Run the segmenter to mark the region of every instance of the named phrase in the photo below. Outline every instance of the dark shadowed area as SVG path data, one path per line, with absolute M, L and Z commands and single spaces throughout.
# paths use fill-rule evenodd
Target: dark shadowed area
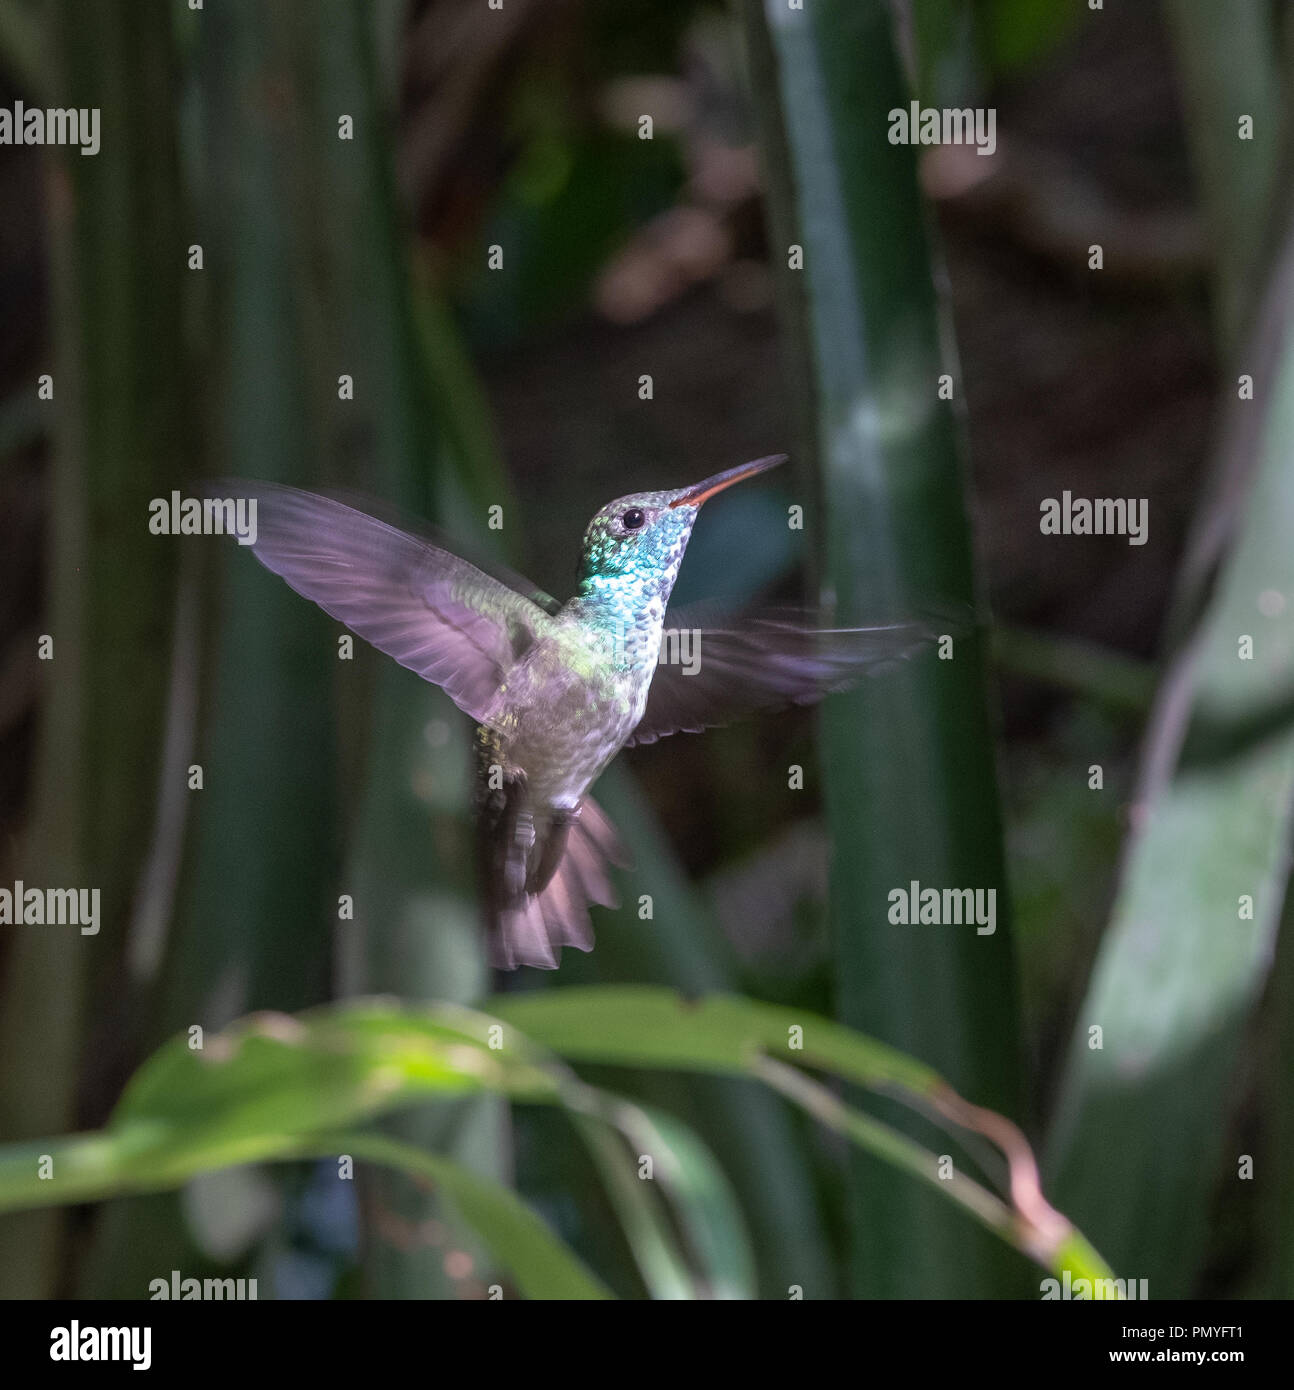
M 0 885 L 99 885 L 99 929 L 0 922 L 0 1296 L 144 1297 L 158 1274 L 258 1278 L 262 1297 L 706 1297 L 1037 1297 L 1060 1271 L 1148 1280 L 1152 1297 L 1288 1297 L 1294 1289 L 1294 1044 L 1286 904 L 1294 783 L 1294 233 L 1289 202 L 1293 17 L 1278 0 L 1089 6 L 1081 0 L 606 0 L 332 0 L 309 7 L 9 0 L 0 16 L 0 106 L 100 108 L 101 150 L 0 144 Z M 708 502 L 691 539 L 674 600 L 809 605 L 827 626 L 922 618 L 949 641 L 844 695 L 627 750 L 596 790 L 633 854 L 587 956 L 568 949 L 558 971 L 492 972 L 477 923 L 470 723 L 445 695 L 359 642 L 229 543 L 149 533 L 149 503 L 224 476 L 340 490 L 424 522 L 567 599 L 587 519 L 614 496 L 680 487 L 747 460 L 785 451 L 791 464 Z M 991 110 L 994 146 L 895 144 L 891 107 Z M 31 1152 L 100 1127 L 122 1147 L 47 1193 L 26 1174 Z M 915 883 L 995 893 L 994 925 L 895 919 Z M 1122 499 L 1143 534 L 1050 534 L 1045 518 L 1069 499 Z M 1006 1188 L 1031 1148 L 1042 1170 L 1036 1206 Z M 127 1141 L 161 1120 L 174 1147 L 135 1158 Z

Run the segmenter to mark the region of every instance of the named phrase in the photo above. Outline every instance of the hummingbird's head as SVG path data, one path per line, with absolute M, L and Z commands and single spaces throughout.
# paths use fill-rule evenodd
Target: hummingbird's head
M 592 518 L 584 537 L 578 576 L 580 593 L 586 597 L 607 596 L 637 610 L 652 604 L 663 614 L 701 505 L 710 497 L 738 482 L 783 463 L 787 455 L 773 455 L 724 471 L 690 487 L 676 490 L 630 494 L 607 504 Z

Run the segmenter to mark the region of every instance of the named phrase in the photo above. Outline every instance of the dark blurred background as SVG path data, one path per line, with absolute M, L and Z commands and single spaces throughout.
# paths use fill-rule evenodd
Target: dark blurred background
M 105 150 L 89 173 L 34 148 L 0 148 L 0 863 L 13 881 L 42 804 L 41 728 L 51 716 L 35 636 L 49 630 L 58 585 L 78 583 L 55 536 L 70 477 L 90 469 L 78 535 L 111 536 L 115 495 L 147 499 L 215 471 L 347 484 L 468 533 L 559 597 L 570 594 L 580 533 L 605 500 L 633 490 L 673 486 L 804 440 L 793 386 L 802 352 L 779 301 L 784 255 L 772 246 L 759 88 L 748 68 L 748 17 L 708 0 L 511 0 L 251 7 L 179 14 L 168 37 L 150 5 L 76 14 L 8 1 L 0 29 L 0 107 L 97 64 L 122 126 L 105 125 Z M 1243 5 L 1227 49 L 1201 7 L 1033 2 L 890 6 L 896 54 L 926 97 L 996 107 L 999 149 L 990 160 L 953 147 L 917 150 L 982 594 L 995 629 L 990 705 L 1019 975 L 1020 1107 L 1037 1139 L 1058 1108 L 1072 1032 L 1113 907 L 1139 751 L 1224 437 L 1220 400 L 1259 313 L 1283 201 L 1265 185 L 1272 229 L 1253 228 L 1254 248 L 1234 248 L 1201 116 L 1260 35 L 1273 80 L 1288 77 L 1288 16 L 1281 5 Z M 89 833 L 119 856 L 137 832 L 135 870 L 125 865 L 118 946 L 105 946 L 69 1008 L 62 1099 L 9 1097 L 1 1138 L 100 1123 L 141 1055 L 197 1012 L 214 1026 L 255 1007 L 294 1009 L 337 993 L 476 999 L 483 982 L 466 882 L 454 867 L 466 842 L 455 714 L 364 652 L 353 677 L 331 671 L 328 624 L 236 556 L 148 560 L 146 574 L 90 561 L 85 622 L 107 621 L 120 659 L 137 648 L 157 665 L 136 691 L 107 694 L 81 757 L 98 760 L 112 717 L 133 729 L 68 795 L 99 825 L 152 802 L 167 732 L 215 770 L 224 737 L 269 710 L 226 802 L 214 775 L 199 813 L 163 795 L 154 822 Z M 821 787 L 769 795 L 764 773 L 817 760 L 814 710 L 767 717 L 699 738 L 679 737 L 625 756 L 630 777 L 607 796 L 649 870 L 697 886 L 732 988 L 832 1013 L 836 997 Z M 355 1214 L 324 1218 L 309 1169 L 188 1209 L 187 1235 L 215 1267 L 272 1258 L 282 1293 L 352 1292 Z M 812 493 L 815 463 L 714 508 L 698 526 L 677 593 L 801 597 L 823 580 L 820 538 L 785 531 L 785 506 Z M 1180 1291 L 1236 1296 L 1289 1267 L 1257 1235 L 1262 1211 L 1216 1175 L 1204 1177 L 1200 1237 Z M 84 1212 L 42 1268 L 46 1288 L 118 1292 L 124 1248 L 150 1221 L 139 1199 Z M 369 1288 L 462 1291 L 418 1244 L 423 1193 L 381 1192 Z M 1149 500 L 1150 542 L 1041 535 L 1039 501 L 1066 490 Z M 522 1122 L 513 1143 L 540 1209 L 596 1251 L 596 1216 L 576 1210 L 546 1117 Z M 1246 1045 L 1237 1083 L 1200 1121 L 1227 1155 L 1263 1143 L 1273 1073 Z M 380 881 L 398 918 L 329 948 L 301 896 Z M 559 980 L 659 978 L 710 986 L 710 968 L 684 952 L 673 967 L 601 937 Z M 840 1264 L 845 1198 L 814 1165 L 826 1264 Z M 495 1153 L 508 1123 L 491 1106 L 449 1127 Z M 34 380 L 54 371 L 81 419 L 67 427 L 35 398 Z M 41 979 L 0 938 L 0 981 Z M 384 855 L 419 861 L 416 887 L 392 882 Z M 921 49 L 938 17 L 955 17 L 935 63 Z M 355 111 L 355 151 L 331 140 L 338 112 Z M 112 129 L 139 132 L 140 147 L 118 157 L 106 148 Z M 207 258 L 199 285 L 176 249 L 199 242 Z M 361 407 L 334 400 L 336 375 L 353 372 Z M 484 530 L 484 506 L 505 504 L 501 538 Z M 1286 115 L 1271 89 L 1260 143 Z M 1144 1184 L 1156 1181 L 1152 1146 L 1138 1150 Z M 690 1115 L 712 1104 L 703 1094 L 671 1099 Z M 1107 269 L 1088 270 L 1088 246 L 1101 243 Z M 506 248 L 501 271 L 487 269 L 485 247 Z M 417 1135 L 446 1141 L 443 1115 Z M 637 138 L 640 113 L 654 117 L 650 142 Z

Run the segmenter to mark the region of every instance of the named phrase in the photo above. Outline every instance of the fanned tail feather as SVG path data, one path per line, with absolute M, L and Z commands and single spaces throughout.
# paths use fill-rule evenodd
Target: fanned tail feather
M 515 778 L 485 804 L 480 820 L 480 852 L 481 898 L 485 914 L 490 960 L 495 967 L 510 970 L 522 965 L 545 969 L 557 968 L 563 946 L 589 952 L 595 943 L 589 910 L 593 904 L 614 909 L 619 903 L 607 867 L 627 864 L 627 855 L 613 824 L 590 797 L 565 822 L 558 818 L 537 836 L 533 819 L 526 805 L 524 779 Z M 542 885 L 535 882 L 534 869 L 544 861 L 548 838 L 559 835 L 565 838 L 555 867 Z

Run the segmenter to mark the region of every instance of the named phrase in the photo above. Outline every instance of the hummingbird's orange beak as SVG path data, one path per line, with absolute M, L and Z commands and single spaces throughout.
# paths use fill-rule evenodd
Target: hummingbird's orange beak
M 710 497 L 738 482 L 771 469 L 785 462 L 788 456 L 784 454 L 777 454 L 746 463 L 717 474 L 699 483 L 669 504 L 672 509 L 681 506 L 699 506 Z

